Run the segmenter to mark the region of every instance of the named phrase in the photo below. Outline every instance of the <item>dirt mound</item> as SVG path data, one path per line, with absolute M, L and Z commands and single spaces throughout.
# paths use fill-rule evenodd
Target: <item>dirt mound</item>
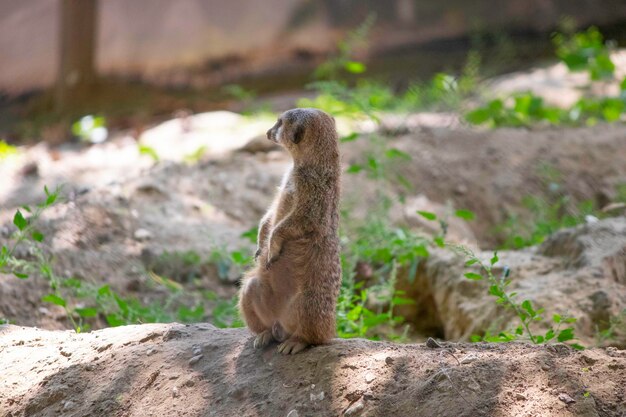
M 585 344 L 593 345 L 598 331 L 608 328 L 611 318 L 619 315 L 626 305 L 626 287 L 623 274 L 626 267 L 626 217 L 604 220 L 557 232 L 541 246 L 518 251 L 502 251 L 498 253 L 499 261 L 494 269 L 494 276 L 500 276 L 504 267 L 509 267 L 511 283 L 509 291 L 515 291 L 520 302 L 526 299 L 531 300 L 535 305 L 546 309 L 545 317 L 550 318 L 553 314 L 570 315 L 577 319 L 576 333 Z M 417 304 L 398 307 L 398 312 L 418 327 L 431 330 L 441 328 L 440 333 L 448 340 L 467 340 L 471 335 L 510 329 L 516 325 L 518 320 L 513 313 L 500 307 L 488 293 L 489 283 L 485 280 L 478 282 L 469 280 L 462 275 L 467 271 L 480 272 L 478 268 L 465 268 L 465 259 L 449 251 L 435 252 L 419 266 L 415 279 L 411 281 L 404 270 L 397 285 L 410 297 L 416 300 Z M 626 334 L 621 334 L 613 343 L 619 346 L 626 346 Z M 476 254 L 487 263 L 494 253 L 485 251 Z
M 626 384 L 626 352 L 612 348 L 576 352 L 563 345 L 533 346 L 522 344 L 460 344 L 402 345 L 361 340 L 335 340 L 329 345 L 311 348 L 296 356 L 282 356 L 273 345 L 262 351 L 254 351 L 249 333 L 242 329 L 219 330 L 209 325 L 158 324 L 112 328 L 85 334 L 10 326 L 0 326 L 0 349 L 3 379 L 0 383 L 0 415 L 13 417 L 110 415 L 117 416 L 153 416 L 174 415 L 197 416 L 360 416 L 512 416 L 623 416 L 626 411 L 624 388 Z

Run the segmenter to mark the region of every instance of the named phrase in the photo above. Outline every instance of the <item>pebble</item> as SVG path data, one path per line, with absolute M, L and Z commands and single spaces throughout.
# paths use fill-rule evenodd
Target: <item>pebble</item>
M 477 355 L 473 354 L 468 354 L 468 355 L 461 359 L 460 362 L 462 364 L 469 364 L 476 361 L 478 359 L 479 359 Z
M 294 409 L 290 411 L 287 415 L 287 417 L 299 417 L 299 415 L 296 409 Z
M 148 240 L 152 238 L 152 233 L 146 229 L 140 228 L 141 229 L 137 229 L 134 233 L 134 238 L 139 241 Z
M 365 379 L 368 384 L 372 382 L 376 377 L 373 373 L 369 372 L 365 374 Z
M 199 362 L 203 357 L 202 353 L 191 358 L 188 363 L 189 363 L 190 366 L 192 366 Z
M 310 401 L 320 401 L 324 399 L 325 395 L 325 394 L 322 390 L 319 394 L 315 394 L 311 393 L 310 396 Z
M 515 396 L 516 399 L 522 401 L 522 400 L 526 400 L 527 398 L 524 394 L 520 393 L 516 393 Z
M 177 387 L 175 385 L 172 390 L 172 395 L 175 399 L 176 398 L 179 396 L 179 391 Z
M 572 397 L 565 393 L 560 393 L 558 396 L 559 400 L 567 404 L 575 403 L 577 401 L 572 398 Z
M 363 399 L 360 399 L 354 403 L 347 408 L 344 413 L 344 416 L 354 416 L 364 409 L 365 405 Z
M 442 346 L 434 339 L 429 337 L 426 342 L 426 346 L 430 348 L 441 348 Z
M 152 348 L 151 348 L 147 350 L 146 353 L 147 356 L 150 356 L 156 352 L 156 349 Z
M 193 355 L 196 356 L 201 354 L 202 353 L 202 349 L 201 347 L 196 345 L 197 346 L 193 346 L 192 351 Z

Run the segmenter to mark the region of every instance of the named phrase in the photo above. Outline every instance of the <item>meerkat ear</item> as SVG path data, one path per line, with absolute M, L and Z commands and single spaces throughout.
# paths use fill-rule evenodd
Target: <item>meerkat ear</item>
M 294 144 L 298 144 L 303 138 L 304 137 L 305 129 L 303 125 L 299 124 L 294 128 L 293 133 L 291 139 Z

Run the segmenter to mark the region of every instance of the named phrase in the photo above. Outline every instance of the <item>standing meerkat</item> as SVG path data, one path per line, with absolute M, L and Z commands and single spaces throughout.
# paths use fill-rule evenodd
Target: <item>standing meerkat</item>
M 281 342 L 277 350 L 285 354 L 295 354 L 309 346 L 323 343 L 334 337 L 336 330 L 335 315 L 336 302 L 341 282 L 338 230 L 339 219 L 340 165 L 337 134 L 334 119 L 318 109 L 292 109 L 282 114 L 275 125 L 267 133 L 268 139 L 283 146 L 293 157 L 293 166 L 285 173 L 278 193 L 268 211 L 260 222 L 255 266 L 245 275 L 239 296 L 239 309 L 249 329 L 257 335 L 253 345 L 260 349 L 273 341 Z

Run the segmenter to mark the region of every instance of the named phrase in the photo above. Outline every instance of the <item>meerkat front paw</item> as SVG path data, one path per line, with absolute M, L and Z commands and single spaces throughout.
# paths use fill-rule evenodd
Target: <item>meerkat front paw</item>
M 282 248 L 280 244 L 275 240 L 271 240 L 270 242 L 266 263 L 266 269 L 269 269 L 273 263 L 277 261 L 279 257 L 282 250 Z
M 257 335 L 254 341 L 253 345 L 255 349 L 259 349 L 264 347 L 270 344 L 274 339 L 271 330 L 265 330 Z
M 292 337 L 287 340 L 278 346 L 278 351 L 283 354 L 295 354 L 303 350 L 310 345 L 295 337 Z

